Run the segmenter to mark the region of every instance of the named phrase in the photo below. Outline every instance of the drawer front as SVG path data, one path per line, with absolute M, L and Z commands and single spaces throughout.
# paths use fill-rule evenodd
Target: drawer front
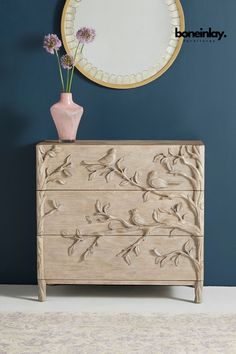
M 151 281 L 158 280 L 203 280 L 203 257 L 202 253 L 203 245 L 203 237 L 198 237 L 194 238 L 188 237 L 148 237 L 144 238 L 137 236 L 131 236 L 123 237 L 119 236 L 101 237 L 87 237 L 82 241 L 75 242 L 71 239 L 58 236 L 50 236 L 46 237 L 38 237 L 43 244 L 44 278 L 50 280 L 62 279 L 96 280 L 119 280 L 128 281 L 143 280 Z
M 144 203 L 143 196 L 143 192 L 136 191 L 41 191 L 37 192 L 38 216 L 38 235 L 73 235 L 77 234 L 86 235 L 92 235 L 101 234 L 105 236 L 116 235 L 141 235 L 146 232 L 151 235 L 190 235 L 203 236 L 203 192 L 199 191 L 165 192 L 165 196 L 162 195 L 150 194 L 148 199 Z
M 102 145 L 58 144 L 56 145 L 44 144 L 37 145 L 37 190 L 137 190 L 145 192 L 152 192 L 159 191 L 160 193 L 166 190 L 204 190 L 204 145 L 164 145 L 146 144 L 148 145 Z

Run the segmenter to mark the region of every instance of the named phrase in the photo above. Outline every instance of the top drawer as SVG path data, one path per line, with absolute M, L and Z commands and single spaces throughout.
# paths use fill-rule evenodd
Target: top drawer
M 108 141 L 81 141 L 70 144 L 51 142 L 43 142 L 37 145 L 37 190 L 140 190 L 148 194 L 156 191 L 175 190 L 179 191 L 184 190 L 204 190 L 204 145 L 199 141 Z

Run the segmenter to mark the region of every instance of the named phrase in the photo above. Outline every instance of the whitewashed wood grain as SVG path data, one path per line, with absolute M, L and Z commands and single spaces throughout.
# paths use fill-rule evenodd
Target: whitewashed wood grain
M 148 179 L 151 173 L 155 173 L 155 180 L 151 181 L 152 185 L 158 189 L 163 190 L 183 190 L 204 189 L 204 176 L 199 176 L 199 183 L 195 187 L 188 178 L 183 177 L 183 174 L 190 177 L 193 175 L 190 167 L 182 163 L 180 159 L 174 166 L 176 171 L 180 171 L 182 175 L 176 175 L 168 172 L 163 163 L 162 165 L 158 159 L 155 163 L 152 159 L 159 154 L 163 154 L 171 159 L 170 153 L 177 156 L 179 152 L 180 146 L 185 146 L 190 150 L 195 146 L 198 150 L 203 171 L 204 169 L 204 146 L 199 143 L 195 142 L 195 145 L 185 142 L 181 145 L 170 144 L 170 145 L 146 142 L 127 144 L 117 144 L 117 142 L 113 142 L 112 146 L 104 143 L 96 145 L 92 144 L 41 144 L 37 146 L 37 172 L 38 170 L 37 187 L 38 190 L 50 189 L 65 190 L 138 190 L 150 188 L 148 184 Z M 108 177 L 109 181 L 106 180 L 107 173 L 101 176 L 100 172 L 109 172 L 109 169 L 105 170 L 98 165 L 91 165 L 98 163 L 104 157 L 105 157 L 110 149 L 114 149 L 114 158 L 109 167 L 115 171 Z M 115 164 L 121 157 L 120 166 L 127 169 L 126 175 L 131 178 L 136 173 L 138 174 L 139 186 L 129 183 L 121 185 L 124 179 L 117 171 Z M 50 174 L 58 169 L 66 160 L 70 155 L 71 165 L 68 176 L 61 172 L 55 174 L 45 182 L 45 169 Z M 47 156 L 45 160 L 42 160 L 42 150 L 44 155 L 48 151 L 53 148 L 54 145 L 58 150 L 55 155 L 53 152 Z M 192 165 L 196 166 L 195 156 L 191 156 L 186 153 L 187 159 Z M 95 168 L 96 172 L 92 177 L 91 173 Z M 80 165 L 84 161 L 89 165 Z M 85 167 L 90 167 L 90 171 Z
M 116 255 L 121 251 L 121 249 L 126 247 L 137 239 L 137 236 L 125 237 L 111 237 L 101 238 L 98 243 L 98 247 L 94 251 L 94 253 L 85 260 L 81 260 L 81 256 L 91 244 L 92 239 L 88 239 L 78 244 L 71 256 L 68 255 L 68 248 L 70 245 L 70 241 L 59 236 L 57 237 L 44 237 L 44 252 L 45 280 L 70 279 L 86 280 L 127 281 L 134 281 L 138 280 L 153 281 L 184 280 L 182 281 L 196 280 L 196 271 L 190 260 L 182 256 L 177 267 L 172 261 L 168 262 L 162 267 L 158 264 L 155 264 L 155 255 L 151 250 L 157 249 L 163 254 L 173 251 L 182 249 L 183 245 L 190 239 L 187 237 L 176 237 L 172 239 L 165 237 L 157 237 L 147 238 L 142 245 L 139 256 L 133 255 L 131 265 L 127 264 L 122 257 Z M 200 271 L 199 280 L 203 279 L 203 271 Z M 193 256 L 197 255 L 193 250 Z
M 202 296 L 203 274 L 204 196 L 204 144 L 200 141 L 78 141 L 72 144 L 60 144 L 54 140 L 37 144 L 37 217 L 39 301 L 46 300 L 46 284 L 177 284 L 193 285 L 195 289 L 195 302 L 200 304 Z
M 95 215 L 96 209 L 96 202 L 100 201 L 101 206 L 110 205 L 108 213 L 112 218 L 122 219 L 126 222 L 132 222 L 133 214 L 135 209 L 136 220 L 140 220 L 139 226 L 134 226 L 128 229 L 128 234 L 141 234 L 144 227 L 155 223 L 152 216 L 154 211 L 158 212 L 158 217 L 163 224 L 156 224 L 159 227 L 151 229 L 151 235 L 169 235 L 171 231 L 173 235 L 184 235 L 191 234 L 201 236 L 203 235 L 203 210 L 199 208 L 199 212 L 201 224 L 198 228 L 196 224 L 195 216 L 188 202 L 188 198 L 192 197 L 193 192 L 171 192 L 169 195 L 170 199 L 161 200 L 156 196 L 151 196 L 148 202 L 143 203 L 143 192 L 129 191 L 131 192 L 119 191 L 61 191 L 48 191 L 44 192 L 37 192 L 39 203 L 44 203 L 42 208 L 39 204 L 37 209 L 42 211 L 38 216 L 38 233 L 41 235 L 57 235 L 62 233 L 74 234 L 77 228 L 83 234 L 103 233 L 108 235 L 127 234 L 127 229 L 118 221 L 106 222 L 106 218 Z M 178 204 L 180 209 L 178 215 L 184 219 L 179 221 L 173 210 Z M 202 208 L 203 206 L 203 192 L 200 193 Z M 108 224 L 112 225 L 113 230 L 108 230 Z M 185 195 L 184 199 L 180 196 Z M 41 195 L 45 196 L 42 199 Z

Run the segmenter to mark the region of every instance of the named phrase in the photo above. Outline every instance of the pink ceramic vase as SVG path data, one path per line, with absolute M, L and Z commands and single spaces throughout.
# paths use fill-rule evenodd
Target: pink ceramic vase
M 76 136 L 78 128 L 83 112 L 83 107 L 80 106 L 73 102 L 72 93 L 61 93 L 60 101 L 55 104 L 51 106 L 50 111 L 56 127 L 58 134 L 60 140 L 63 141 L 72 142 L 76 140 Z

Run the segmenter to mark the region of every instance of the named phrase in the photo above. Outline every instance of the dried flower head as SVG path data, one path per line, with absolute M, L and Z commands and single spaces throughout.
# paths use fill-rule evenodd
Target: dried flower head
M 61 59 L 61 64 L 64 69 L 72 69 L 72 68 L 74 64 L 74 60 L 72 56 L 68 54 L 66 54 L 62 56 Z
M 49 35 L 45 35 L 43 45 L 43 47 L 48 53 L 53 54 L 54 54 L 54 51 L 58 51 L 62 44 L 60 40 L 56 34 L 47 34 Z
M 94 39 L 96 35 L 96 33 L 94 29 L 93 28 L 83 27 L 77 31 L 76 36 L 77 39 L 80 43 L 85 44 L 91 43 Z

